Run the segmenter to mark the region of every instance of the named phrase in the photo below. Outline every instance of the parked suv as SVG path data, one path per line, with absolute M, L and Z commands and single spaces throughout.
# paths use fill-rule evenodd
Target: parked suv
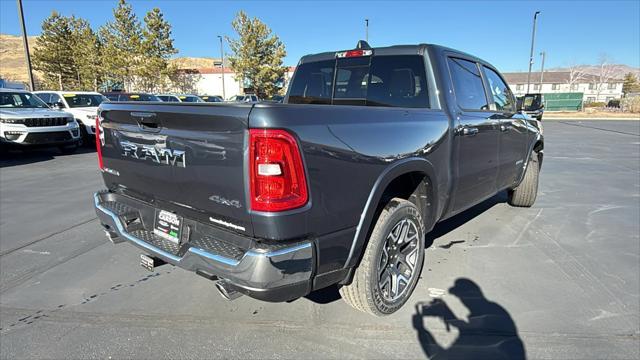
M 0 144 L 4 146 L 57 146 L 65 153 L 70 153 L 76 150 L 81 140 L 79 127 L 72 114 L 59 110 L 49 108 L 39 97 L 28 91 L 0 88 Z
M 363 41 L 354 49 L 307 55 L 300 60 L 283 103 L 233 104 L 161 104 L 103 103 L 99 112 L 99 164 L 106 189 L 93 195 L 97 215 L 111 242 L 127 242 L 142 249 L 141 264 L 149 269 L 166 262 L 213 280 L 223 297 L 232 299 L 242 294 L 268 301 L 288 301 L 337 283 L 344 300 L 354 308 L 378 316 L 395 312 L 408 300 L 418 282 L 425 257 L 425 236 L 438 221 L 451 217 L 505 190 L 510 205 L 528 208 L 535 203 L 544 142 L 541 123 L 519 112 L 512 92 L 497 69 L 483 59 L 441 46 L 425 44 L 371 48 Z
M 95 119 L 97 115 L 97 111 L 98 107 L 103 101 L 107 100 L 102 94 L 95 92 L 91 92 L 51 91 L 35 91 L 34 93 L 47 104 L 51 107 L 63 110 L 73 115 L 80 127 L 83 143 L 93 145 L 95 142 Z

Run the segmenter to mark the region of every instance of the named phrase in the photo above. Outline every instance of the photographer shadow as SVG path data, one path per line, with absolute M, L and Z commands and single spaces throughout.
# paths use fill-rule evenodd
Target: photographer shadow
M 413 316 L 413 326 L 417 332 L 418 339 L 427 357 L 431 359 L 525 359 L 526 355 L 523 342 L 519 337 L 515 323 L 507 311 L 500 305 L 485 298 L 479 286 L 474 282 L 465 278 L 460 278 L 455 281 L 454 286 L 449 289 L 449 293 L 459 298 L 464 305 L 469 309 L 468 321 L 458 319 L 446 303 L 440 299 L 436 299 L 427 304 L 420 302 L 416 304 L 416 312 Z M 458 329 L 459 335 L 451 345 L 445 348 L 438 343 L 430 331 L 424 327 L 424 317 L 438 317 L 444 321 L 447 331 L 453 326 Z

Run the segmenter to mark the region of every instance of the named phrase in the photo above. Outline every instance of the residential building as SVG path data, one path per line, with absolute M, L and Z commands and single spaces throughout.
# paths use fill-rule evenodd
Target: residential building
M 544 72 L 541 81 L 540 72 L 531 72 L 529 93 L 574 93 L 578 92 L 583 93 L 583 102 L 607 102 L 613 99 L 618 99 L 622 97 L 622 89 L 623 81 L 620 79 L 611 79 L 601 84 L 598 76 L 588 74 L 582 75 L 577 79 L 571 80 L 571 72 L 567 71 L 560 72 Z M 527 72 L 518 72 L 516 73 L 502 73 L 509 86 L 516 96 L 524 95 L 527 91 Z

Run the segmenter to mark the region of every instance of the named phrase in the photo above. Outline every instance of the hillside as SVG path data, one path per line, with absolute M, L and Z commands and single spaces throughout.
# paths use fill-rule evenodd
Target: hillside
M 28 82 L 28 78 L 23 46 L 21 37 L 7 34 L 0 34 L 0 78 L 12 81 L 24 82 Z M 171 62 L 181 68 L 209 68 L 214 67 L 214 61 L 219 60 L 214 58 L 186 57 L 179 57 L 171 60 Z M 29 36 L 29 43 L 32 55 L 37 36 Z M 39 75 L 36 72 L 36 77 Z
M 18 36 L 0 34 L 0 76 L 1 78 L 13 81 L 28 82 L 28 78 L 22 40 L 22 38 Z M 32 48 L 35 44 L 36 37 L 29 37 L 29 43 Z M 33 54 L 33 49 L 30 50 Z

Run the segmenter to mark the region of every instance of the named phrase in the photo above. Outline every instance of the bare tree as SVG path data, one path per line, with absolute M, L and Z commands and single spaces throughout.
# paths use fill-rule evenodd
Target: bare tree
M 568 68 L 569 70 L 569 78 L 567 82 L 568 82 L 571 91 L 573 88 L 574 84 L 578 84 L 586 79 L 586 72 L 584 66 L 579 65 L 574 62 L 570 64 Z
M 597 95 L 596 99 L 599 101 L 601 91 L 604 90 L 605 86 L 612 80 L 616 72 L 616 65 L 612 64 L 610 57 L 604 53 L 599 56 L 598 67 L 598 73 L 596 76 L 596 91 Z

